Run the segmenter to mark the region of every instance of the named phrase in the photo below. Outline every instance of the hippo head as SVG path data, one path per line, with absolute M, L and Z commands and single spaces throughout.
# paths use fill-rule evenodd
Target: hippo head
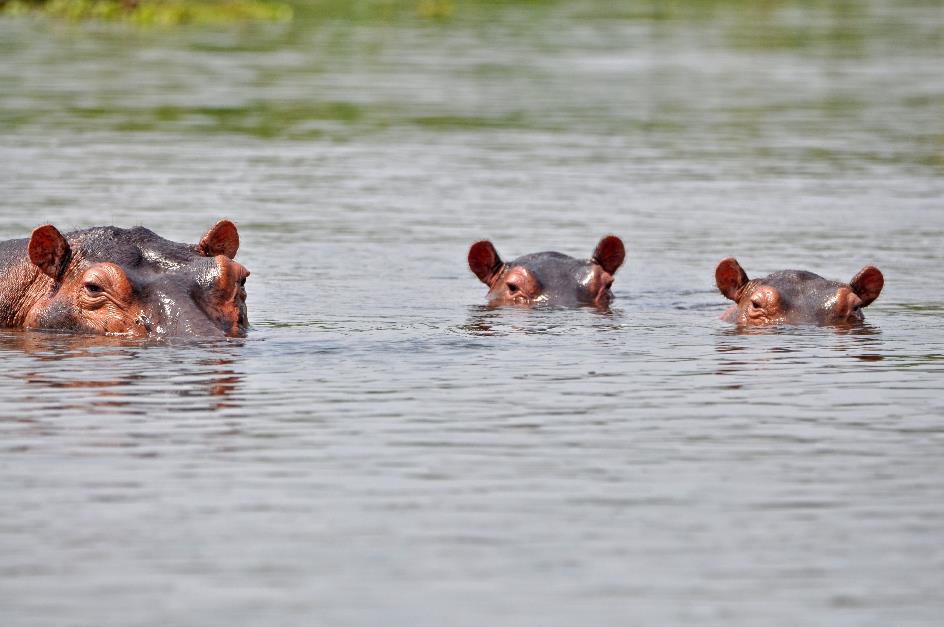
M 248 326 L 245 285 L 249 271 L 234 260 L 239 244 L 238 232 L 233 222 L 222 220 L 213 226 L 196 245 L 189 245 L 169 241 L 142 227 L 127 229 L 100 227 L 70 233 L 68 240 L 51 224 L 34 229 L 27 248 L 29 260 L 41 273 L 31 289 L 39 292 L 24 318 L 24 327 L 137 337 L 156 335 L 183 336 L 245 336 Z
M 491 241 L 480 241 L 471 246 L 468 257 L 470 269 L 484 283 L 489 286 L 488 300 L 490 305 L 523 305 L 546 304 L 552 306 L 574 306 L 583 304 L 604 307 L 608 305 L 612 297 L 610 289 L 616 272 L 625 259 L 625 247 L 618 237 L 611 235 L 601 239 L 590 260 L 581 260 L 556 252 L 543 252 L 526 255 L 507 263 L 502 261 Z
M 760 279 L 749 279 L 745 272 L 734 258 L 721 260 L 716 270 L 716 283 L 722 294 L 737 304 L 722 315 L 723 319 L 743 325 L 776 324 L 837 324 L 862 321 L 862 309 L 877 299 L 884 285 L 883 275 L 875 266 L 866 266 L 848 283 L 832 281 L 806 271 L 788 270 L 774 273 Z

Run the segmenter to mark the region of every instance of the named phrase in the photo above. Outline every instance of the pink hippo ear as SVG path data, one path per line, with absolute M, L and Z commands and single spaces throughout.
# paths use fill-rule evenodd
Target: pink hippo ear
M 850 282 L 850 286 L 855 293 L 862 301 L 862 307 L 867 306 L 877 299 L 883 288 L 884 284 L 884 277 L 880 270 L 874 266 L 869 265 L 863 268 Z
M 238 232 L 234 223 L 225 219 L 219 221 L 209 229 L 197 245 L 197 250 L 205 256 L 212 257 L 223 255 L 231 259 L 235 258 L 240 242 Z
M 468 255 L 468 264 L 473 273 L 485 284 L 490 285 L 503 266 L 503 263 L 494 246 L 490 241 L 480 241 L 473 244 L 470 248 Z
M 28 246 L 28 252 L 31 262 L 35 265 L 45 274 L 55 280 L 59 280 L 68 265 L 71 258 L 71 250 L 69 244 L 63 236 L 53 225 L 48 224 L 36 228 L 32 233 Z
M 623 243 L 619 237 L 612 235 L 608 235 L 599 242 L 593 254 L 592 261 L 600 265 L 607 272 L 612 275 L 620 268 L 625 259 L 625 248 Z
M 745 272 L 735 258 L 727 258 L 718 263 L 716 270 L 716 285 L 724 296 L 733 301 L 737 302 L 738 296 L 742 288 L 748 283 L 749 279 Z

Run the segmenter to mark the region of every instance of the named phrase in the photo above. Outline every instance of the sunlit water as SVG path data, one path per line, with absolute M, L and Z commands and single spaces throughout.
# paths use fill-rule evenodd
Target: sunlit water
M 452 20 L 302 15 L 293 26 L 171 33 L 0 20 L 0 238 L 23 237 L 44 221 L 68 229 L 100 224 L 145 225 L 174 240 L 194 241 L 221 216 L 239 223 L 253 331 L 245 341 L 141 343 L 0 330 L 0 625 L 316 624 L 327 625 L 938 624 L 944 613 L 944 297 L 944 116 L 941 65 L 944 9 L 932 3 L 777 4 L 699 3 L 680 13 L 645 14 L 585 1 L 458 9 Z M 714 264 L 731 254 L 753 275 L 799 267 L 845 281 L 870 262 L 885 272 L 886 289 L 856 329 L 785 328 L 744 335 L 717 319 L 726 303 L 713 286 Z M 464 265 L 469 243 L 489 237 L 507 258 L 547 248 L 586 257 L 602 235 L 621 234 L 629 249 L 610 312 L 486 310 L 483 287 Z

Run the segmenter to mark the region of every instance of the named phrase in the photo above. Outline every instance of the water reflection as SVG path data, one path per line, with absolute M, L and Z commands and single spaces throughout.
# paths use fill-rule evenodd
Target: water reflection
M 468 307 L 468 319 L 466 323 L 455 328 L 460 332 L 475 336 L 499 336 L 513 334 L 536 335 L 556 335 L 573 332 L 577 328 L 589 327 L 594 330 L 617 330 L 622 328 L 623 310 L 609 307 L 589 306 L 574 308 L 559 308 L 543 306 L 521 307 L 510 306 L 496 307 L 485 305 L 477 305 Z
M 880 328 L 866 321 L 850 324 L 815 326 L 794 326 L 786 325 L 764 326 L 731 326 L 717 330 L 715 336 L 715 352 L 723 356 L 721 366 L 715 370 L 716 374 L 725 375 L 756 370 L 761 364 L 787 360 L 791 363 L 822 364 L 822 358 L 829 354 L 820 354 L 824 349 L 830 353 L 838 353 L 858 360 L 872 362 L 885 360 L 882 351 L 884 344 Z M 754 341 L 762 337 L 777 341 L 773 344 Z
M 819 325 L 741 325 L 731 324 L 717 331 L 718 336 L 750 336 L 754 335 L 765 336 L 819 336 L 824 331 L 830 331 L 839 336 L 874 336 L 882 334 L 878 326 L 866 321 L 858 321 Z
M 0 351 L 21 352 L 41 361 L 57 361 L 64 358 L 84 357 L 94 354 L 118 354 L 122 347 L 138 346 L 143 345 L 141 341 L 123 337 L 81 335 L 41 330 L 35 331 L 5 329 L 0 331 Z
M 7 367 L 3 377 L 24 385 L 4 387 L 4 395 L 16 394 L 18 402 L 34 403 L 46 411 L 117 411 L 144 415 L 161 406 L 178 410 L 213 410 L 239 407 L 244 376 L 240 359 L 245 340 L 141 340 L 32 331 L 3 330 L 0 334 L 0 353 L 4 353 Z M 193 403 L 194 398 L 205 402 Z

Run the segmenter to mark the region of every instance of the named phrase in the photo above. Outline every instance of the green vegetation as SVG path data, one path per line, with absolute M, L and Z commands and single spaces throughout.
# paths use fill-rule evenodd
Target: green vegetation
M 292 19 L 293 10 L 290 5 L 270 0 L 0 0 L 0 13 L 11 15 L 40 14 L 68 20 L 95 20 L 122 21 L 145 26 L 170 26 L 182 24 L 206 24 L 253 21 L 286 21 Z
M 183 107 L 166 105 L 151 107 L 68 107 L 69 118 L 81 120 L 85 129 L 106 129 L 128 132 L 168 131 L 181 133 L 204 134 L 222 133 L 243 135 L 262 139 L 276 137 L 295 139 L 308 139 L 328 137 L 338 140 L 351 138 L 352 134 L 375 131 L 395 126 L 408 126 L 443 131 L 478 129 L 538 128 L 551 129 L 552 125 L 541 126 L 519 113 L 476 116 L 418 114 L 406 108 L 389 105 L 368 106 L 347 102 L 273 102 L 255 101 L 240 105 Z M 59 122 L 40 111 L 23 111 L 16 113 L 0 110 L 0 127 L 13 128 L 41 122 L 46 128 Z
M 364 0 L 339 1 L 334 0 L 285 3 L 278 0 L 0 0 L 0 15 L 43 15 L 72 21 L 93 20 L 126 22 L 144 26 L 170 26 L 184 24 L 206 24 L 257 21 L 287 21 L 292 19 L 296 6 L 303 11 L 311 11 L 325 16 L 366 17 L 370 18 L 400 16 L 407 14 L 431 20 L 441 20 L 451 18 L 457 9 L 454 0 Z
M 467 19 L 486 20 L 503 10 L 525 9 L 532 12 L 542 8 L 554 8 L 565 11 L 570 17 L 583 20 L 606 19 L 665 21 L 681 19 L 707 19 L 722 11 L 734 13 L 750 23 L 764 20 L 786 6 L 795 6 L 842 15 L 863 10 L 855 0 L 707 0 L 651 0 L 640 2 L 598 2 L 569 4 L 566 0 L 99 0 L 0 0 L 0 15 L 38 14 L 69 20 L 98 20 L 127 22 L 145 26 L 154 25 L 203 24 L 256 21 L 289 21 L 294 15 L 318 20 L 341 19 L 352 22 L 390 22 L 405 19 L 418 19 L 430 22 L 442 22 Z M 798 30 L 776 34 L 784 47 L 801 45 L 812 35 Z

